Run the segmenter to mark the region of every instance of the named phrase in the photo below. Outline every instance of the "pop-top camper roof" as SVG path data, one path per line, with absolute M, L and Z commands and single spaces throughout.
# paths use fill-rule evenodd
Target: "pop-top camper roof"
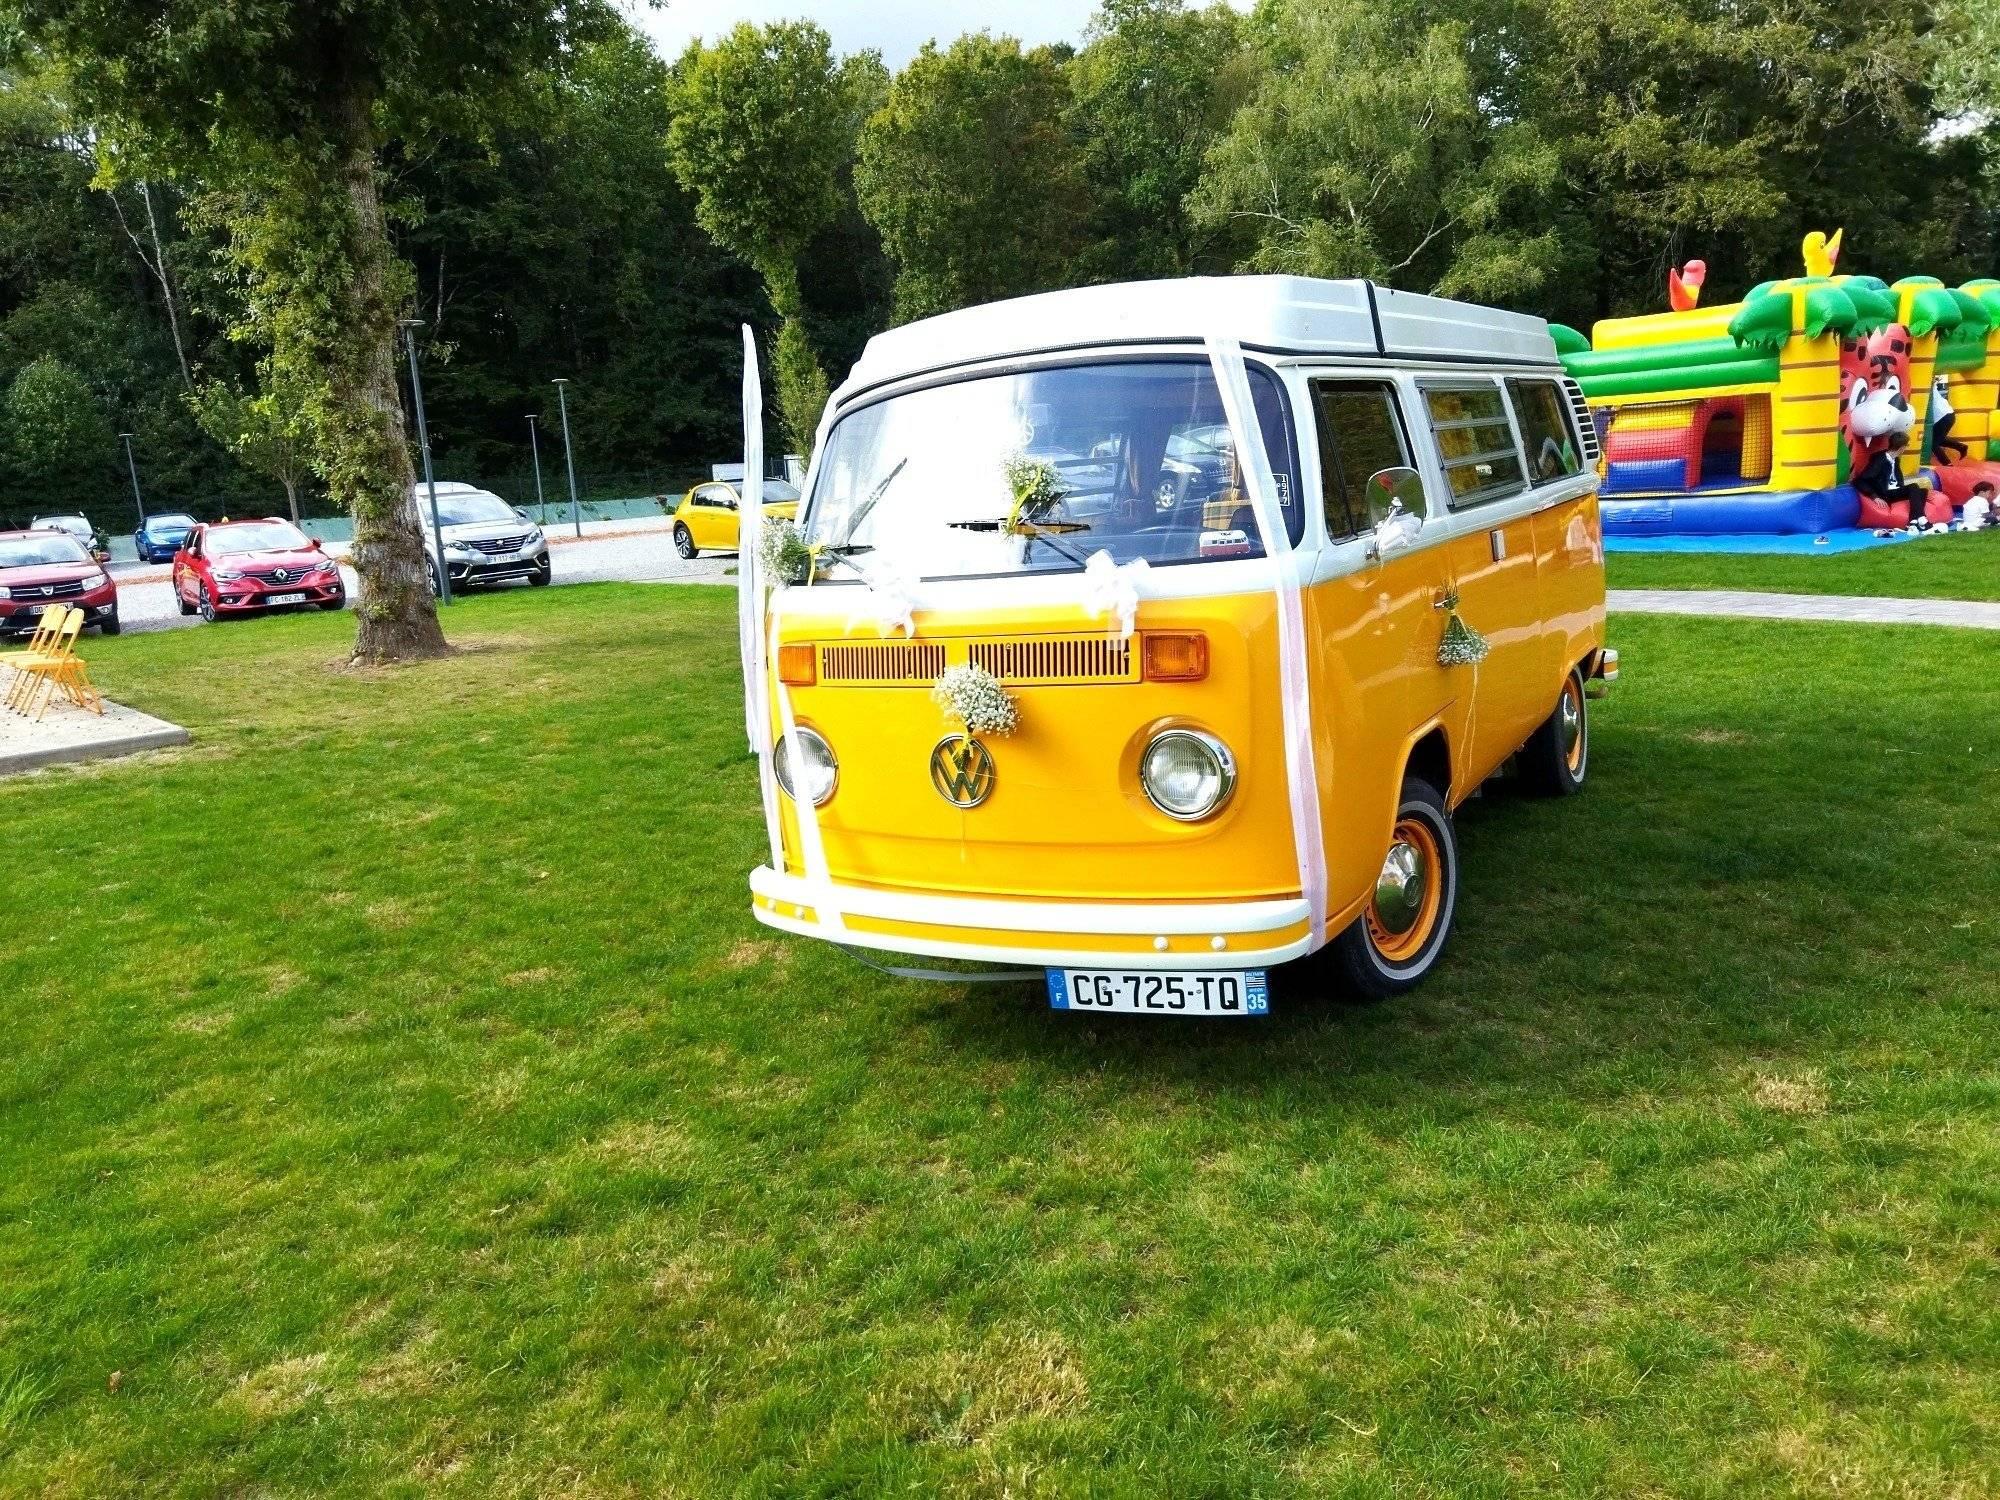
M 1400 360 L 1555 365 L 1558 357 L 1545 319 L 1381 287 L 1364 280 L 1335 281 L 1293 276 L 1231 276 L 1135 282 L 1056 291 L 973 307 L 893 328 L 872 338 L 842 388 L 843 396 L 923 372 L 993 359 L 1119 344 L 1199 343 L 1210 334 L 1230 335 L 1250 351 Z

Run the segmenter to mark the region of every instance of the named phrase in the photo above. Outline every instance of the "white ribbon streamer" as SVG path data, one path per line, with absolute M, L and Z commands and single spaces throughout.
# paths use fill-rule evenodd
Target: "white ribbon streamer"
M 1303 605 L 1289 550 L 1289 540 L 1240 345 L 1233 339 L 1211 335 L 1206 344 L 1235 448 L 1247 483 L 1264 554 L 1273 568 L 1279 631 L 1279 682 L 1290 812 L 1302 893 L 1309 908 L 1311 946 L 1319 947 L 1326 938 L 1326 871 L 1315 761 Z
M 753 330 L 743 325 L 745 366 L 742 402 L 745 438 L 745 467 L 739 514 L 739 642 L 744 658 L 746 715 L 752 747 L 759 759 L 760 783 L 773 871 L 782 874 L 785 869 L 782 822 L 769 722 L 774 705 L 788 749 L 798 744 L 797 725 L 786 685 L 772 678 L 767 667 L 778 655 L 782 587 L 769 598 L 768 638 L 765 631 L 765 582 L 761 563 L 763 446 L 761 381 Z M 801 861 L 809 901 L 823 930 L 834 935 L 845 934 L 845 926 L 835 902 L 816 807 L 808 794 L 792 797 L 799 834 Z M 795 790 L 806 793 L 804 767 L 788 766 Z M 830 404 L 814 448 L 814 465 L 825 445 Z M 809 471 L 802 495 L 810 495 L 812 475 Z
M 1121 566 L 1115 562 L 1107 550 L 1099 549 L 1087 558 L 1084 573 L 1086 607 L 1094 617 L 1115 617 L 1116 633 L 1121 640 L 1129 640 L 1134 631 L 1137 611 L 1141 596 L 1140 586 L 1145 579 L 1150 566 L 1146 559 L 1139 558 Z
M 747 733 L 752 752 L 758 760 L 760 791 L 772 867 L 781 873 L 784 868 L 782 830 L 773 762 L 767 685 L 769 681 L 763 631 L 764 581 L 761 575 L 763 440 L 761 378 L 753 329 L 745 323 L 742 328 L 744 359 L 742 406 L 744 429 L 744 471 L 739 500 L 739 646 L 743 666 Z

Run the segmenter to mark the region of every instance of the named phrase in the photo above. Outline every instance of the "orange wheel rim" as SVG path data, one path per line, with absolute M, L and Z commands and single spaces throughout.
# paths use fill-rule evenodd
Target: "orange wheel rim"
M 1561 711 L 1566 718 L 1573 717 L 1575 728 L 1573 736 L 1565 751 L 1565 763 L 1573 776 L 1581 773 L 1586 753 L 1583 700 L 1575 680 L 1572 676 L 1564 684 Z
M 1443 894 L 1441 845 L 1430 825 L 1420 818 L 1402 818 L 1397 821 L 1392 836 L 1392 852 L 1399 844 L 1413 850 L 1425 880 L 1416 919 L 1403 931 L 1395 931 L 1385 922 L 1377 900 L 1371 902 L 1366 914 L 1367 931 L 1372 945 L 1383 960 L 1393 964 L 1406 962 L 1421 953 L 1435 930 Z

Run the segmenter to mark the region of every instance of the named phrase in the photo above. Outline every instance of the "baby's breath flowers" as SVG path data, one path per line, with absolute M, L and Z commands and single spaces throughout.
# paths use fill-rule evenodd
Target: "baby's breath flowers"
M 935 682 L 930 697 L 944 710 L 946 717 L 962 724 L 968 734 L 1011 735 L 1018 726 L 1019 712 L 1014 698 L 991 672 L 975 664 L 966 663 L 948 668 Z

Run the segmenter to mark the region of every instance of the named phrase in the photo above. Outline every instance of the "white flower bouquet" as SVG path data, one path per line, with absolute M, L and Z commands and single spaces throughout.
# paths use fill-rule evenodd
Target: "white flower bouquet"
M 1018 706 L 1010 693 L 991 672 L 975 664 L 967 663 L 948 668 L 935 682 L 930 696 L 945 712 L 946 717 L 963 725 L 966 733 L 1005 736 L 1013 733 L 1019 724 Z

